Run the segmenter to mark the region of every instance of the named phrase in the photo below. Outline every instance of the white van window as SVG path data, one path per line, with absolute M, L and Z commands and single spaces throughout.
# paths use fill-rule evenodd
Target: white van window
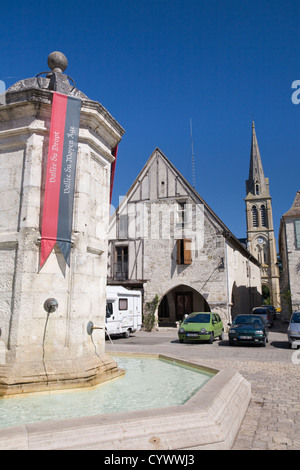
M 110 303 L 109 301 L 106 305 L 106 318 L 109 318 L 113 313 L 113 309 L 111 301 Z
M 119 299 L 119 310 L 127 310 L 128 306 L 128 299 Z

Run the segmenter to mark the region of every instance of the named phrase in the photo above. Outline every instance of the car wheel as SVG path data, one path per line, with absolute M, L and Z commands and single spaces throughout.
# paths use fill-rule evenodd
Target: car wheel
M 215 333 L 211 332 L 209 340 L 209 344 L 212 344 L 214 340 L 214 334 Z
M 223 330 L 220 336 L 219 335 L 219 340 L 222 340 L 220 341 L 224 340 L 224 334 Z
M 264 340 L 262 344 L 263 347 L 266 347 L 266 344 L 267 342 L 265 337 Z
M 126 333 L 125 331 L 123 335 L 125 338 L 129 338 L 130 334 L 130 329 L 129 329 L 127 331 L 126 329 Z

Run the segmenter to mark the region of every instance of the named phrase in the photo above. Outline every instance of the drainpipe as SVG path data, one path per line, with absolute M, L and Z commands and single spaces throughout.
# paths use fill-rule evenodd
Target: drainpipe
M 231 323 L 231 319 L 230 308 L 232 305 L 230 301 L 229 282 L 228 263 L 228 257 L 227 250 L 228 246 L 226 238 L 225 241 L 225 264 L 226 274 L 227 292 L 227 315 L 228 323 Z
M 250 255 L 246 262 L 247 264 L 247 272 L 249 288 L 249 296 L 250 312 L 251 314 L 253 307 L 253 301 L 251 279 L 251 271 L 250 260 L 251 256 Z

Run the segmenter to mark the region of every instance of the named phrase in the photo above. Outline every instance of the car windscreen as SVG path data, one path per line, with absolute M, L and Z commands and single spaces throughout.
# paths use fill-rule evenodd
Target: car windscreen
M 210 314 L 196 314 L 190 316 L 185 319 L 184 323 L 210 323 Z
M 300 323 L 300 313 L 295 313 L 292 315 L 291 322 L 292 323 Z
M 258 314 L 260 315 L 265 314 L 263 315 L 268 314 L 268 311 L 264 309 L 257 309 L 253 311 L 253 314 Z
M 233 323 L 234 325 L 241 324 L 254 324 L 254 323 L 258 324 L 263 324 L 261 319 L 258 317 L 250 315 L 244 315 L 242 316 L 238 316 L 234 319 Z

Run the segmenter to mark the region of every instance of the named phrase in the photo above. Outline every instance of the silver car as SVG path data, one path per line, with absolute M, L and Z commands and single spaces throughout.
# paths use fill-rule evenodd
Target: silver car
M 300 345 L 300 311 L 297 311 L 292 314 L 290 321 L 287 332 L 289 344 L 291 348 L 298 348 Z

